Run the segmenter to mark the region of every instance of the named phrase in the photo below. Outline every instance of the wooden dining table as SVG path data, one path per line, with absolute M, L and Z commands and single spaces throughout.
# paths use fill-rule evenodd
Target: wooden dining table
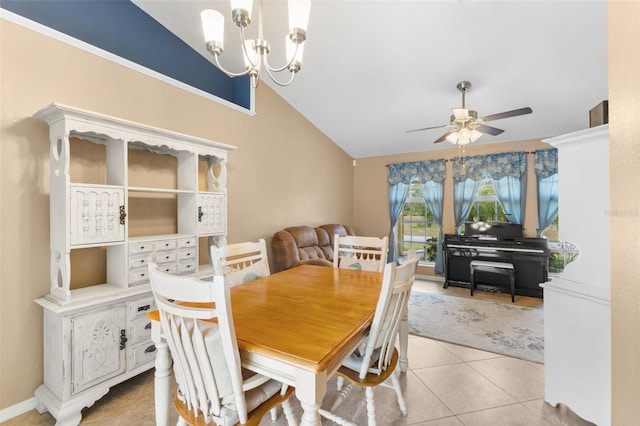
M 364 339 L 373 318 L 384 274 L 377 272 L 369 272 L 309 265 L 303 265 L 246 283 L 231 288 L 232 310 L 237 340 L 243 367 L 293 386 L 303 409 L 301 425 L 321 425 L 319 409 L 327 387 L 327 381 Z M 171 360 L 167 345 L 163 339 L 157 311 L 150 314 L 152 320 L 152 337 L 157 347 L 155 381 L 156 420 L 158 425 L 166 425 L 171 401 L 170 388 Z M 406 360 L 406 343 L 403 351 Z

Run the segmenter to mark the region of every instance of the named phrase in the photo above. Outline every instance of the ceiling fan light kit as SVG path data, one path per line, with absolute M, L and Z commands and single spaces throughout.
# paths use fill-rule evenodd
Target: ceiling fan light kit
M 485 122 L 532 113 L 532 109 L 527 107 L 482 117 L 478 117 L 477 111 L 467 109 L 465 103 L 465 92 L 471 88 L 471 82 L 467 81 L 461 81 L 456 86 L 462 95 L 462 108 L 452 108 L 452 114 L 450 118 L 450 123 L 445 125 L 408 130 L 407 132 L 413 132 L 441 128 L 454 128 L 433 142 L 439 143 L 445 140 L 455 145 L 462 146 L 476 141 L 484 134 L 494 135 L 502 134 L 504 130 L 485 125 Z
M 289 34 L 285 38 L 286 53 L 287 63 L 281 67 L 271 67 L 268 62 L 268 55 L 270 51 L 270 45 L 263 37 L 263 24 L 262 14 L 263 0 L 259 4 L 258 27 L 258 35 L 256 39 L 245 39 L 245 28 L 251 24 L 251 17 L 253 0 L 230 0 L 232 20 L 239 29 L 241 40 L 241 47 L 245 64 L 245 70 L 238 72 L 232 72 L 225 69 L 219 62 L 219 56 L 224 52 L 224 16 L 216 10 L 209 9 L 201 11 L 201 18 L 204 36 L 207 49 L 214 57 L 216 66 L 231 77 L 250 75 L 254 89 L 258 85 L 263 67 L 273 82 L 281 86 L 286 86 L 292 83 L 296 73 L 301 69 L 301 65 L 310 10 L 310 0 L 288 0 Z M 286 70 L 290 71 L 290 79 L 283 83 L 276 78 L 275 74 Z
M 459 130 L 451 133 L 447 135 L 445 139 L 449 142 L 453 144 L 460 145 L 466 145 L 470 143 L 474 142 L 479 139 L 482 135 L 482 133 L 474 129 L 471 129 L 467 127 L 463 127 Z

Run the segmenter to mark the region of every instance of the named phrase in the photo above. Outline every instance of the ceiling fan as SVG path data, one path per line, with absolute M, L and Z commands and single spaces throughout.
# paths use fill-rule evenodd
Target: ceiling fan
M 462 81 L 457 84 L 457 88 L 462 94 L 462 108 L 453 108 L 449 124 L 442 125 L 438 126 L 407 130 L 407 133 L 440 128 L 450 128 L 452 129 L 433 142 L 439 143 L 445 140 L 458 145 L 464 145 L 473 142 L 479 138 L 484 134 L 495 135 L 502 134 L 504 130 L 485 125 L 486 122 L 527 114 L 532 113 L 532 109 L 527 107 L 490 115 L 482 117 L 478 117 L 477 112 L 465 108 L 465 93 L 471 86 L 470 81 Z

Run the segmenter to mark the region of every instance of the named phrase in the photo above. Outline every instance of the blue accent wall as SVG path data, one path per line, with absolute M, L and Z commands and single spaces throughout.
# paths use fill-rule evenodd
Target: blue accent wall
M 230 78 L 180 39 L 134 4 L 128 0 L 1 0 L 0 4 L 2 8 L 97 47 L 198 89 L 221 98 L 250 110 L 250 81 L 248 77 Z

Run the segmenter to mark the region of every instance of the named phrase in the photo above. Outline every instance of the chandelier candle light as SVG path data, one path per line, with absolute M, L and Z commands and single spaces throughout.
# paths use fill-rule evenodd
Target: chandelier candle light
M 260 0 L 258 22 L 258 35 L 256 39 L 245 39 L 245 28 L 250 25 L 253 0 L 230 0 L 232 19 L 240 31 L 245 67 L 244 71 L 235 73 L 226 70 L 219 62 L 219 56 L 223 53 L 224 19 L 222 14 L 215 10 L 208 9 L 201 12 L 201 17 L 207 50 L 214 56 L 216 66 L 231 77 L 250 75 L 253 87 L 257 87 L 263 65 L 270 78 L 277 84 L 281 86 L 286 86 L 292 83 L 296 73 L 300 71 L 310 9 L 310 0 L 288 0 L 289 32 L 285 39 L 287 58 L 287 63 L 281 67 L 271 67 L 268 62 L 268 55 L 270 51 L 270 44 L 263 38 L 263 25 L 262 12 L 263 0 Z M 286 82 L 277 81 L 275 74 L 286 70 L 290 71 L 290 79 Z

